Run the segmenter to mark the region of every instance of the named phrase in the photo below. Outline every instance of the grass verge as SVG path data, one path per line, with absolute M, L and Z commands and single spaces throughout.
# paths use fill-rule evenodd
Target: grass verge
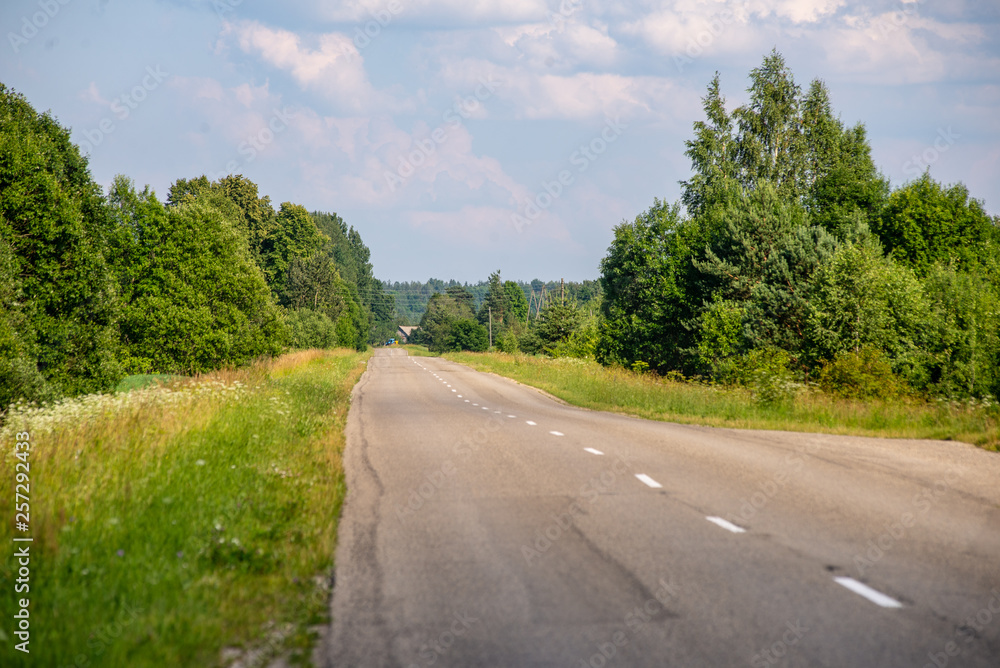
M 416 344 L 407 344 L 400 346 L 400 347 L 406 350 L 410 356 L 425 357 L 436 357 L 440 356 L 439 354 L 431 351 L 425 346 Z
M 0 533 L 0 615 L 0 661 L 1 665 L 112 666 L 254 665 L 281 653 L 294 665 L 307 662 L 315 636 L 311 628 L 326 621 L 337 520 L 345 491 L 341 455 L 350 392 L 370 355 L 346 351 L 304 351 L 246 369 L 225 371 L 125 393 L 77 398 L 43 410 L 13 411 L 0 434 L 4 518 Z M 30 533 L 14 532 L 15 431 L 30 431 Z M 30 535 L 30 593 L 16 594 L 12 536 Z M 13 650 L 15 598 L 30 599 L 30 656 Z
M 996 407 L 986 408 L 956 403 L 932 403 L 915 400 L 881 401 L 857 401 L 841 399 L 819 392 L 803 392 L 790 401 L 769 403 L 758 400 L 751 391 L 741 388 L 728 388 L 676 381 L 616 368 L 606 368 L 594 362 L 569 358 L 554 359 L 497 353 L 447 353 L 445 357 L 478 370 L 495 373 L 543 390 L 569 403 L 587 408 L 621 413 L 649 419 L 731 428 L 764 429 L 872 436 L 958 440 L 996 451 L 1000 445 L 1000 414 Z

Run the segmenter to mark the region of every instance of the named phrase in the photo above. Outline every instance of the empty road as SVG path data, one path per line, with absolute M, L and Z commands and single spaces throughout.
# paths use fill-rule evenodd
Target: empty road
M 378 350 L 354 393 L 344 452 L 348 491 L 339 530 L 331 629 L 324 642 L 323 661 L 329 666 L 568 666 L 669 666 L 1000 667 L 1000 456 L 962 444 L 704 428 L 655 422 L 570 407 L 522 385 L 437 358 L 408 357 L 402 350 Z

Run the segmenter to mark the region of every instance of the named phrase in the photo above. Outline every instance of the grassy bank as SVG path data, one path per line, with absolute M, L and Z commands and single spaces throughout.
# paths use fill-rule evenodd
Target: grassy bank
M 288 355 L 265 365 L 152 385 L 132 392 L 80 398 L 43 411 L 15 413 L 0 433 L 3 524 L 0 528 L 0 606 L 0 665 L 101 666 L 225 665 L 239 659 L 249 666 L 269 655 L 284 654 L 297 664 L 307 658 L 314 639 L 309 628 L 326 620 L 337 516 L 345 492 L 341 456 L 349 395 L 369 356 L 348 351 L 308 351 Z M 14 581 L 16 574 L 12 536 L 32 535 L 29 594 L 31 629 L 30 656 L 13 650 Z M 30 533 L 14 532 L 15 431 L 30 431 Z
M 541 389 L 569 403 L 587 408 L 617 412 L 651 419 L 723 427 L 799 431 L 872 436 L 959 440 L 997 451 L 1000 441 L 1000 413 L 997 408 L 915 400 L 881 401 L 857 401 L 841 399 L 823 393 L 807 391 L 786 402 L 762 402 L 751 391 L 740 388 L 723 388 L 669 380 L 616 368 L 605 368 L 594 362 L 567 358 L 554 359 L 497 353 L 449 353 L 444 357 L 479 370 L 495 373 Z

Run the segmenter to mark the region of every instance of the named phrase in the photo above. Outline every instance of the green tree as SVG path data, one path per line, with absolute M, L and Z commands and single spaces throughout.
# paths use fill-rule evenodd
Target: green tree
M 207 371 L 225 365 L 242 365 L 261 355 L 276 355 L 284 344 L 285 330 L 259 267 L 254 263 L 234 224 L 215 208 L 197 201 L 164 207 L 147 188 L 138 194 L 129 180 L 119 176 L 111 188 L 110 201 L 120 224 L 131 233 L 120 266 L 121 285 L 127 304 L 123 314 L 121 329 L 127 363 L 132 372 L 152 371 L 194 373 Z
M 0 83 L 0 232 L 6 272 L 11 278 L 1 302 L 0 321 L 22 329 L 6 336 L 11 374 L 0 376 L 0 397 L 4 402 L 18 395 L 34 398 L 110 390 L 119 379 L 117 320 L 122 306 L 106 258 L 114 231 L 100 188 L 92 181 L 86 160 L 69 140 L 69 132 L 48 114 L 38 114 L 24 98 Z
M 848 130 L 833 113 L 828 89 L 822 81 L 814 80 L 803 102 L 804 175 L 805 203 L 815 224 L 823 227 L 842 240 L 853 240 L 858 234 L 858 230 L 873 225 L 888 195 L 889 189 L 888 180 L 881 175 L 873 162 L 865 128 L 860 122 Z
M 488 289 L 478 312 L 478 321 L 482 324 L 486 325 L 492 322 L 495 332 L 499 332 L 504 322 L 507 309 L 507 296 L 499 270 L 490 274 L 488 282 Z
M 453 321 L 448 339 L 448 348 L 452 350 L 463 350 L 477 352 L 487 351 L 489 345 L 487 329 L 473 319 L 462 318 Z
M 707 121 L 695 121 L 694 126 L 695 138 L 684 141 L 687 148 L 685 154 L 691 161 L 694 173 L 689 181 L 681 181 L 682 191 L 681 201 L 691 215 L 703 214 L 715 203 L 726 198 L 726 193 L 732 190 L 738 182 L 737 143 L 733 135 L 733 122 L 725 107 L 725 98 L 721 95 L 719 74 L 717 71 L 702 102 Z
M 512 281 L 505 281 L 503 285 L 504 290 L 505 312 L 505 324 L 508 328 L 518 323 L 523 324 L 527 322 L 528 314 L 528 302 L 525 296 L 524 290 L 516 283 Z
M 312 218 L 304 207 L 288 202 L 283 202 L 276 216 L 271 232 L 264 241 L 261 248 L 262 268 L 272 288 L 280 291 L 282 284 L 287 281 L 288 269 L 293 260 L 308 258 L 321 250 L 327 238 L 318 230 Z
M 945 396 L 1000 396 L 1000 290 L 983 273 L 959 271 L 953 266 L 935 265 L 930 268 L 924 282 L 924 288 L 929 307 L 925 348 L 926 359 L 920 385 Z
M 574 304 L 563 304 L 559 302 L 553 302 L 542 311 L 537 328 L 537 336 L 545 352 L 551 355 L 560 349 L 560 344 L 564 344 L 571 340 L 579 331 L 584 320 L 583 316 Z
M 439 293 L 432 296 L 428 302 L 427 308 L 420 322 L 419 329 L 416 333 L 415 342 L 425 344 L 433 350 L 442 351 L 452 349 L 451 333 L 454 323 L 460 320 L 475 320 L 475 313 L 473 307 L 474 297 L 469 291 L 460 286 L 448 287 L 445 293 Z
M 688 324 L 700 302 L 693 307 L 685 290 L 693 272 L 693 249 L 703 241 L 702 232 L 696 223 L 681 218 L 679 206 L 656 200 L 651 208 L 631 222 L 623 223 L 615 228 L 613 241 L 601 263 L 601 284 L 603 293 L 601 339 L 596 355 L 600 362 L 630 365 L 641 360 L 654 369 L 665 370 L 678 368 L 683 362 L 683 350 L 693 344 Z
M 927 302 L 918 280 L 911 270 L 885 257 L 877 240 L 870 237 L 862 243 L 842 245 L 829 261 L 817 270 L 810 295 L 809 336 L 815 358 L 831 360 L 842 351 L 858 352 L 864 347 L 879 349 L 887 355 L 896 370 L 908 374 L 917 362 L 919 347 L 923 337 L 922 327 L 927 320 Z
M 877 221 L 874 230 L 891 256 L 915 270 L 920 275 L 925 275 L 933 263 L 956 263 L 959 268 L 970 269 L 985 263 L 999 248 L 1000 232 L 994 220 L 987 215 L 981 202 L 971 198 L 965 186 L 960 184 L 946 188 L 931 178 L 928 172 L 918 179 L 905 185 L 891 194 L 881 216 Z
M 766 181 L 771 183 L 784 198 L 797 199 L 802 191 L 804 145 L 802 140 L 800 109 L 800 89 L 784 59 L 775 49 L 764 60 L 761 66 L 752 70 L 750 74 L 749 101 L 734 112 L 733 117 L 738 127 L 737 153 L 744 187 L 754 188 Z
M 338 335 L 335 322 L 328 317 L 325 313 L 305 308 L 300 308 L 288 312 L 286 319 L 289 335 L 289 344 L 293 349 L 330 348 L 338 345 Z

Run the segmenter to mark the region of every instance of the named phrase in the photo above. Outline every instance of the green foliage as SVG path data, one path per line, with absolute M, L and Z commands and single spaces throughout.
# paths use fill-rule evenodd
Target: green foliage
M 23 97 L 0 84 L 0 247 L 0 269 L 6 277 L 0 299 L 0 344 L 3 348 L 5 373 L 0 376 L 0 402 L 23 396 L 39 399 L 47 396 L 111 390 L 122 374 L 117 357 L 117 320 L 122 306 L 105 258 L 113 231 L 99 188 L 90 177 L 86 161 L 69 141 L 69 132 L 47 114 L 38 115 Z
M 282 321 L 259 268 L 254 262 L 234 225 L 218 209 L 197 201 L 164 207 L 148 189 L 138 194 L 127 179 L 117 178 L 109 196 L 117 220 L 131 235 L 122 245 L 118 267 L 127 304 L 121 320 L 122 337 L 132 372 L 147 371 L 197 373 L 228 365 L 240 365 L 262 355 L 274 355 L 281 351 L 285 335 Z
M 537 328 L 538 337 L 547 348 L 567 340 L 576 332 L 582 321 L 582 315 L 574 305 L 567 304 L 553 303 L 542 311 Z
M 600 332 L 597 318 L 591 318 L 584 321 L 573 330 L 567 338 L 545 345 L 545 352 L 554 357 L 568 357 L 595 360 L 600 338 Z
M 473 295 L 461 286 L 449 287 L 445 293 L 438 293 L 431 297 L 426 310 L 420 322 L 420 329 L 415 332 L 414 343 L 426 344 L 431 350 L 439 352 L 452 349 L 451 329 L 457 320 L 474 320 L 475 316 L 473 308 Z
M 684 287 L 692 271 L 692 248 L 700 237 L 699 226 L 681 219 L 679 207 L 656 200 L 651 208 L 630 223 L 623 223 L 615 228 L 613 241 L 601 263 L 601 283 L 604 295 L 602 334 L 596 358 L 604 363 L 628 365 L 637 360 L 646 361 L 653 369 L 664 370 L 678 367 L 684 359 L 681 351 L 692 344 L 690 330 L 685 325 L 694 313 Z
M 833 359 L 840 353 L 847 351 L 857 352 L 866 347 L 880 350 L 886 354 L 895 368 L 902 370 L 915 362 L 922 337 L 921 328 L 927 317 L 927 304 L 920 284 L 912 271 L 885 257 L 877 240 L 870 239 L 861 244 L 845 244 L 817 272 L 810 297 L 809 331 L 807 335 L 813 346 L 813 352 L 818 358 Z
M 484 352 L 490 347 L 487 328 L 470 318 L 461 318 L 455 320 L 451 325 L 447 346 L 447 350 L 461 351 Z
M 751 71 L 750 99 L 747 104 L 737 109 L 732 116 L 739 127 L 736 152 L 744 186 L 755 187 L 768 182 L 783 196 L 790 199 L 797 198 L 801 191 L 804 146 L 801 133 L 800 106 L 800 89 L 781 55 L 774 49 L 764 60 L 761 66 Z
M 517 336 L 513 330 L 508 329 L 497 339 L 496 348 L 501 352 L 512 354 L 520 352 L 520 350 Z
M 633 222 L 620 224 L 601 266 L 604 300 L 595 357 L 602 363 L 630 367 L 640 363 L 661 374 L 706 375 L 716 381 L 752 387 L 759 402 L 781 404 L 799 396 L 800 379 L 813 376 L 828 359 L 827 378 L 839 378 L 831 387 L 864 386 L 868 374 L 878 378 L 882 361 L 911 388 L 950 397 L 980 397 L 1000 391 L 1000 226 L 961 185 L 945 189 L 926 175 L 890 194 L 888 181 L 875 166 L 864 125 L 847 126 L 835 115 L 826 84 L 815 79 L 803 93 L 781 55 L 774 50 L 750 74 L 749 101 L 728 112 L 717 73 L 702 101 L 705 119 L 694 124 L 694 136 L 684 144 L 694 172 L 681 186 L 681 200 L 688 214 L 659 201 Z M 521 350 L 532 350 L 531 337 L 521 337 Z
M 985 274 L 959 272 L 953 266 L 932 266 L 923 283 L 929 305 L 923 374 L 916 382 L 942 395 L 980 397 L 989 395 L 1000 396 L 1000 285 L 991 283 Z
M 289 344 L 294 349 L 331 348 L 337 345 L 338 340 L 335 322 L 325 313 L 305 308 L 299 308 L 288 312 L 286 316 L 286 322 L 289 334 Z
M 321 250 L 325 237 L 319 231 L 305 208 L 285 201 L 277 214 L 274 227 L 263 246 L 263 268 L 270 286 L 280 286 L 282 282 L 287 280 L 289 266 L 293 260 L 309 258 Z
M 753 286 L 750 300 L 746 304 L 745 335 L 751 348 L 776 347 L 790 351 L 800 351 L 804 344 L 809 312 L 809 290 L 815 271 L 831 258 L 839 245 L 835 238 L 821 227 L 799 227 L 776 241 L 763 263 L 760 280 Z
M 755 287 L 763 280 L 765 268 L 776 246 L 806 223 L 806 212 L 799 204 L 782 199 L 774 187 L 766 183 L 752 191 L 742 191 L 735 197 L 714 207 L 706 215 L 704 225 L 708 233 L 708 243 L 704 253 L 695 256 L 694 263 L 700 273 L 693 288 L 704 301 L 714 295 L 744 301 L 752 298 Z
M 995 223 L 985 212 L 981 202 L 970 198 L 967 189 L 961 184 L 946 188 L 932 179 L 928 171 L 920 178 L 893 192 L 875 225 L 874 230 L 892 257 L 912 268 L 920 275 L 925 275 L 934 263 L 954 263 L 966 270 L 982 265 L 997 249 L 1000 238 L 1000 230 Z
M 737 356 L 744 347 L 742 332 L 745 312 L 740 303 L 716 298 L 704 308 L 700 318 L 700 329 L 698 341 L 698 349 L 699 361 L 709 372 L 713 379 L 724 382 L 732 380 L 737 369 Z
M 516 283 L 512 281 L 505 281 L 503 285 L 504 293 L 505 315 L 504 324 L 507 328 L 518 323 L 527 323 L 529 306 L 523 289 Z
M 864 346 L 857 350 L 840 350 L 833 360 L 823 365 L 819 373 L 819 385 L 826 391 L 845 398 L 864 399 L 885 399 L 895 397 L 904 390 L 904 386 L 894 375 L 890 361 L 880 349 L 870 346 Z

